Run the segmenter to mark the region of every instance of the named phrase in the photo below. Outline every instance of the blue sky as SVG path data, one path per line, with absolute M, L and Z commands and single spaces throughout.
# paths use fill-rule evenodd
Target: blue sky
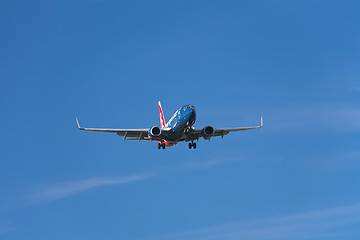
M 290 1 L 1 1 L 0 6 L 0 102 L 2 112 L 0 122 L 3 127 L 0 140 L 0 239 L 132 239 L 136 240 L 169 239 L 360 239 L 360 151 L 359 147 L 360 119 L 360 4 L 356 1 L 336 1 L 294 0 Z M 147 128 L 159 124 L 157 100 L 162 101 L 166 120 L 181 105 L 192 104 L 197 108 L 196 128 L 211 125 L 215 127 L 249 126 L 259 123 L 260 115 L 264 116 L 264 129 L 237 133 L 209 141 L 200 140 L 196 150 L 188 150 L 186 144 L 181 143 L 174 147 L 159 151 L 153 142 L 123 141 L 116 134 L 81 132 L 76 128 L 76 115 L 84 127 Z

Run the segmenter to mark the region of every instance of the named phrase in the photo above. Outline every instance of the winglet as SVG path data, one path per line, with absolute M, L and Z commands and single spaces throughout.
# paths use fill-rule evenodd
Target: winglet
M 263 125 L 263 116 L 261 116 L 261 123 L 260 127 L 264 126 Z
M 79 122 L 77 117 L 76 116 L 76 121 L 79 129 L 82 130 L 83 130 L 82 126 L 81 128 Z

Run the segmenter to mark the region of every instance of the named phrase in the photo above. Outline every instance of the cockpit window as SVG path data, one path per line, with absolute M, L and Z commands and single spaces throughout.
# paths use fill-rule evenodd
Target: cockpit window
M 183 107 L 183 111 L 184 110 L 189 108 L 194 109 L 194 106 L 190 105 L 186 105 L 188 106 Z

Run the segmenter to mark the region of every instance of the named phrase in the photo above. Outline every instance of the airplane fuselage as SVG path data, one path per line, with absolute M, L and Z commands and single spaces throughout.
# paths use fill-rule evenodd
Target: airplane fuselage
M 195 107 L 191 105 L 185 105 L 177 110 L 165 126 L 165 128 L 170 128 L 171 130 L 171 134 L 169 134 L 165 140 L 165 144 L 168 146 L 172 146 L 179 142 L 184 141 L 186 138 L 186 131 L 193 126 L 196 120 L 196 114 Z

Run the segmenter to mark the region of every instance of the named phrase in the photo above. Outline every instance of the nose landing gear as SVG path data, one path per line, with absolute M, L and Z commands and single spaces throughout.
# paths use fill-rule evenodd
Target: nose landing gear
M 163 148 L 161 149 L 165 149 L 165 143 L 158 143 L 158 149 Z
M 194 148 L 195 150 L 197 146 L 196 143 L 195 144 L 192 140 L 191 144 L 189 141 L 188 146 L 189 149 Z

